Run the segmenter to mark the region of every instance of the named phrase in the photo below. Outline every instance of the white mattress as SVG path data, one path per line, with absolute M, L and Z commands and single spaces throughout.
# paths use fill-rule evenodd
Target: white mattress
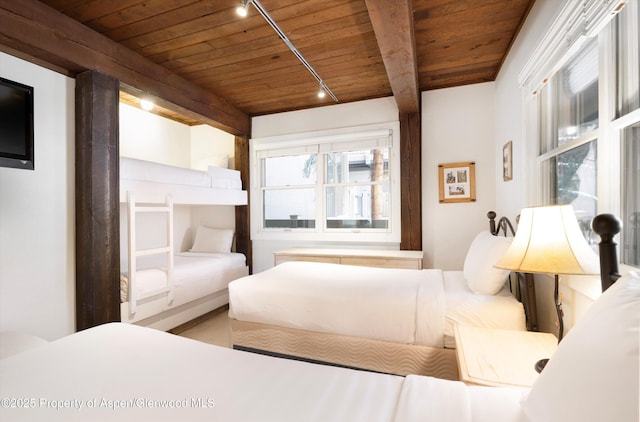
M 313 331 L 435 347 L 455 347 L 452 324 L 457 323 L 492 328 L 526 330 L 524 307 L 506 289 L 493 296 L 476 294 L 468 288 L 461 271 L 387 269 L 309 262 L 286 262 L 263 272 L 232 281 L 229 286 L 231 317 L 239 320 Z
M 120 157 L 120 178 L 123 179 L 149 181 L 166 184 L 174 184 L 207 187 L 211 187 L 211 178 L 207 172 L 167 165 L 159 163 L 125 157 Z
M 130 420 L 177 421 L 279 421 L 330 421 L 334 422 L 411 421 L 518 421 L 522 420 L 518 403 L 521 391 L 503 388 L 467 387 L 460 383 L 425 377 L 410 376 L 406 378 L 286 360 L 221 348 L 159 331 L 127 324 L 112 323 L 86 330 L 28 351 L 0 360 L 0 396 L 5 400 L 0 408 L 0 419 L 15 421 L 99 421 Z
M 510 292 L 507 284 L 494 296 L 477 294 L 469 289 L 462 271 L 443 271 L 443 278 L 446 301 L 445 338 L 445 347 L 455 348 L 454 332 L 453 328 L 455 324 L 468 325 L 489 328 L 526 331 L 526 319 L 523 306 Z
M 444 326 L 444 293 L 441 270 L 413 270 L 377 268 L 310 262 L 286 262 L 263 272 L 235 280 L 229 284 L 230 316 L 238 320 L 262 323 L 320 332 L 362 337 L 402 343 L 442 347 Z
M 122 179 L 155 182 L 157 183 L 209 187 L 213 187 L 225 189 L 242 189 L 240 172 L 236 170 L 210 166 L 207 172 L 199 170 L 167 165 L 159 163 L 125 157 L 120 157 L 120 178 Z
M 245 267 L 246 257 L 241 253 L 202 253 L 184 252 L 174 256 L 174 274 L 173 278 L 174 290 L 174 300 L 171 306 L 178 306 L 204 296 L 227 288 L 229 281 L 237 274 L 236 270 Z M 138 294 L 160 288 L 166 285 L 166 259 L 159 261 L 160 256 L 150 260 L 144 261 L 144 269 L 136 271 L 136 290 Z M 123 302 L 127 301 L 128 284 L 121 278 L 121 298 Z M 147 268 L 156 264 L 159 268 Z
M 207 172 L 203 171 L 173 166 L 125 157 L 120 157 L 120 202 L 127 202 L 127 192 L 133 192 L 137 202 L 164 202 L 168 194 L 173 198 L 174 203 L 180 204 L 247 205 L 247 192 L 242 190 L 242 183 L 239 171 L 225 168 L 209 167 Z

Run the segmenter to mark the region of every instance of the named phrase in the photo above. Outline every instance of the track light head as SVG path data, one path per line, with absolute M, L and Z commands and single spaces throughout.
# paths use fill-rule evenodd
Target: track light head
M 236 13 L 240 16 L 245 18 L 248 14 L 248 10 L 250 2 L 249 0 L 241 0 L 239 4 L 236 9 Z
M 321 85 L 319 89 L 318 94 L 317 93 L 318 98 L 323 99 L 326 95 L 326 93 L 323 86 Z

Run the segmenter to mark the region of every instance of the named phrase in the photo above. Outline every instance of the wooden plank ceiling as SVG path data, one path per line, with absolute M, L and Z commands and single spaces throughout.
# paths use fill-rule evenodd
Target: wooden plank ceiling
M 253 116 L 333 104 L 329 95 L 322 99 L 317 98 L 318 83 L 252 6 L 246 19 L 235 14 L 237 0 L 41 0 L 47 5 L 209 92 L 224 99 L 248 115 Z M 397 0 L 413 9 L 416 61 L 419 89 L 423 91 L 494 80 L 507 52 L 534 0 Z M 381 52 L 365 0 L 260 0 L 263 6 L 342 103 L 391 96 L 392 90 L 382 54 L 393 54 L 393 44 L 387 43 Z M 181 112 L 164 107 L 165 115 L 180 120 Z M 198 124 L 191 115 L 186 124 Z M 393 78 L 396 70 L 388 69 Z

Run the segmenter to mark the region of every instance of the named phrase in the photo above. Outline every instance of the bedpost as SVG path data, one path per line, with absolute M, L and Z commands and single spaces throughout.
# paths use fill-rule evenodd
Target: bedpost
M 493 211 L 489 211 L 487 214 L 487 216 L 489 219 L 490 233 L 494 235 L 496 235 L 497 234 L 495 220 L 497 214 Z
M 620 232 L 621 228 L 619 220 L 611 214 L 600 214 L 595 217 L 592 222 L 592 228 L 594 232 L 598 234 L 601 238 L 599 245 L 601 283 L 603 292 L 615 282 L 620 276 L 618 269 L 618 262 L 616 250 L 617 244 L 613 241 L 613 237 Z

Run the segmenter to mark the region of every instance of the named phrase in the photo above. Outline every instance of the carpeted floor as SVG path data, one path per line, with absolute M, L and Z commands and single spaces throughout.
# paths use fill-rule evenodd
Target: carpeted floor
M 204 342 L 230 348 L 231 344 L 230 325 L 229 326 L 228 312 L 226 311 L 208 319 L 189 329 L 178 334 L 179 335 Z

